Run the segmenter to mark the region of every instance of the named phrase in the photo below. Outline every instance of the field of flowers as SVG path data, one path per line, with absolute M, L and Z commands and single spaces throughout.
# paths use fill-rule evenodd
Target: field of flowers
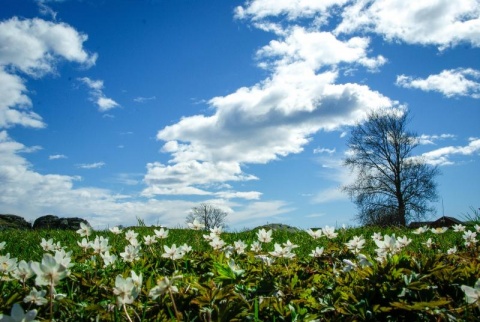
M 480 231 L 479 224 L 435 229 L 423 227 L 415 230 L 362 228 L 335 229 L 331 227 L 296 232 L 262 229 L 231 233 L 223 232 L 219 227 L 206 232 L 198 222 L 192 222 L 189 229 L 169 229 L 158 227 L 111 228 L 105 231 L 94 231 L 84 224 L 79 231 L 28 231 L 12 230 L 0 232 L 0 290 L 0 321 L 364 321 L 477 321 L 480 314 L 480 252 L 477 236 Z

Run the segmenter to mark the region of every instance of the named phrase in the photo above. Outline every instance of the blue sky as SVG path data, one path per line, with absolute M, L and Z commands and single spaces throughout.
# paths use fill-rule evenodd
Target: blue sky
M 268 223 L 283 223 L 302 228 L 354 224 L 355 205 L 338 189 L 354 178 L 342 165 L 351 126 L 362 121 L 371 110 L 408 108 L 412 117 L 410 129 L 418 134 L 420 144 L 415 153 L 439 168 L 437 215 L 459 216 L 479 207 L 480 187 L 480 0 L 377 1 L 321 0 L 183 1 L 2 0 L 0 14 L 0 212 L 20 215 L 31 221 L 45 214 L 84 217 L 96 228 L 136 224 L 138 217 L 148 223 L 172 227 L 185 226 L 185 218 L 191 208 L 205 201 L 228 211 L 228 226 L 235 230 Z

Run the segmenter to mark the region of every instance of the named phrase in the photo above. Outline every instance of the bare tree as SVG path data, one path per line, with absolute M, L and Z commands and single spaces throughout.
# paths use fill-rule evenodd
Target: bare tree
M 205 229 L 208 230 L 214 227 L 220 227 L 225 228 L 226 226 L 225 217 L 226 219 L 227 214 L 226 212 L 210 204 L 202 203 L 197 207 L 193 207 L 191 212 L 187 215 L 186 222 L 188 223 L 192 222 L 196 219 L 201 223 L 205 225 Z
M 438 168 L 429 165 L 420 157 L 412 155 L 412 151 L 418 144 L 418 138 L 414 133 L 407 131 L 406 126 L 408 122 L 408 112 L 397 114 L 383 111 L 370 114 L 366 122 L 355 126 L 352 130 L 348 145 L 351 151 L 348 157 L 344 160 L 344 164 L 357 174 L 356 180 L 351 184 L 343 187 L 360 211 L 356 218 L 363 224 L 388 225 L 405 226 L 407 222 L 413 219 L 417 220 L 425 217 L 433 208 L 429 207 L 428 202 L 437 199 L 435 176 L 439 174 Z

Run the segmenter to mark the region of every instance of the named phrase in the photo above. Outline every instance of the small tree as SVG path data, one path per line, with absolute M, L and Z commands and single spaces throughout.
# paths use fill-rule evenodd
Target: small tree
M 406 129 L 408 118 L 408 112 L 400 114 L 384 112 L 370 114 L 366 122 L 353 127 L 348 144 L 351 152 L 344 162 L 352 171 L 356 169 L 357 177 L 353 183 L 343 188 L 360 210 L 357 219 L 363 224 L 406 226 L 407 221 L 424 218 L 433 209 L 428 206 L 428 202 L 437 199 L 435 176 L 439 173 L 437 168 L 430 166 L 420 157 L 412 155 L 412 151 L 418 144 L 417 136 Z
M 205 229 L 208 230 L 214 227 L 220 227 L 225 228 L 226 226 L 225 217 L 226 219 L 227 214 L 226 212 L 210 204 L 203 203 L 196 207 L 193 207 L 191 212 L 187 215 L 186 222 L 188 223 L 192 222 L 196 219 L 201 223 L 205 225 Z

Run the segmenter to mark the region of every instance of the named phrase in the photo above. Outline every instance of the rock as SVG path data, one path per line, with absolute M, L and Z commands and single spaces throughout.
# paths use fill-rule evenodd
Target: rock
M 36 219 L 33 225 L 33 229 L 53 229 L 72 230 L 76 230 L 80 229 L 80 223 L 84 222 L 82 223 L 89 225 L 88 221 L 81 218 L 74 217 L 66 218 L 60 218 L 56 216 L 52 215 L 46 215 Z
M 284 224 L 274 223 L 273 224 L 269 224 L 254 228 L 257 229 L 262 229 L 262 228 L 267 230 L 271 229 L 272 230 L 282 230 L 293 233 L 297 232 L 301 229 Z
M 30 223 L 26 221 L 23 217 L 15 215 L 9 214 L 0 214 L 0 230 L 9 229 L 24 229 L 28 230 L 33 228 L 32 227 Z

